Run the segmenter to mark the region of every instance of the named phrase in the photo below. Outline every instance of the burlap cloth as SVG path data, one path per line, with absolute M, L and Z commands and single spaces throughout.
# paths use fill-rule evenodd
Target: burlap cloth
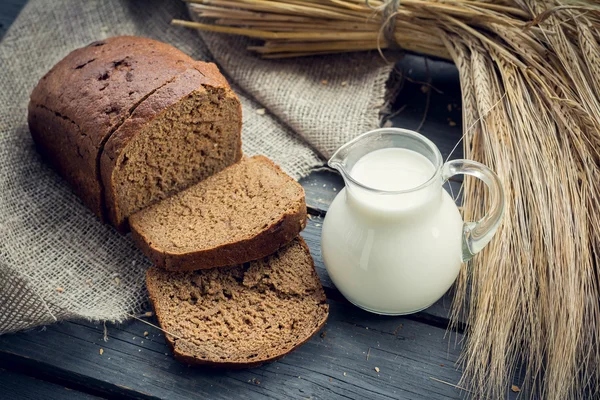
M 360 133 L 378 126 L 378 112 L 384 102 L 385 84 L 392 66 L 384 64 L 377 53 L 331 56 L 299 60 L 263 61 L 245 52 L 245 39 L 205 34 L 169 25 L 171 18 L 190 19 L 186 6 L 179 0 L 100 0 L 96 1 L 58 0 L 30 0 L 0 44 L 0 334 L 66 319 L 83 318 L 93 320 L 122 321 L 137 312 L 146 298 L 144 276 L 149 263 L 134 246 L 131 239 L 98 222 L 60 178 L 38 157 L 28 130 L 26 118 L 29 95 L 41 76 L 70 51 L 96 40 L 124 34 L 150 37 L 172 44 L 195 58 L 217 62 L 242 100 L 244 117 L 243 141 L 246 154 L 266 154 L 296 179 L 302 177 L 324 161 L 340 145 Z M 255 110 L 266 108 L 266 115 Z

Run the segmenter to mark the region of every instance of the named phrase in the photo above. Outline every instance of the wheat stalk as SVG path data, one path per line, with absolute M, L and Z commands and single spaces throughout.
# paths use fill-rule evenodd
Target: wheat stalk
M 506 191 L 506 217 L 493 242 L 459 275 L 452 315 L 452 325 L 466 317 L 468 329 L 461 358 L 464 373 L 461 384 L 475 398 L 505 398 L 513 377 L 523 365 L 526 391 L 550 399 L 582 398 L 599 395 L 600 373 L 600 55 L 600 6 L 592 0 L 506 0 L 495 2 L 480 0 L 401 0 L 400 7 L 385 20 L 382 13 L 388 2 L 379 0 L 194 0 L 190 6 L 203 23 L 175 20 L 174 24 L 209 31 L 241 35 L 264 40 L 248 49 L 266 58 L 283 58 L 388 48 L 391 39 L 404 49 L 453 61 L 459 69 L 463 102 L 464 156 L 486 163 L 498 172 Z M 486 210 L 486 191 L 478 182 L 465 179 L 464 218 L 477 220 Z M 394 25 L 391 37 L 384 35 L 387 22 Z

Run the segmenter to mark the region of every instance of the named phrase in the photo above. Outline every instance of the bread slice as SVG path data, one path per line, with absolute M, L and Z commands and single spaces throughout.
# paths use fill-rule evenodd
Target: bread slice
M 220 367 L 252 367 L 284 356 L 305 342 L 323 326 L 328 316 L 328 307 L 323 289 L 314 268 L 313 260 L 304 241 L 299 237 L 276 253 L 263 259 L 238 266 L 190 272 L 170 272 L 154 267 L 148 270 L 146 279 L 148 291 L 160 325 L 167 332 L 166 337 L 177 359 L 188 364 L 196 364 Z
M 158 266 L 173 271 L 185 271 L 235 265 L 265 257 L 291 241 L 306 226 L 306 207 L 303 188 L 266 157 L 256 156 L 251 158 L 246 158 L 201 182 L 173 196 L 142 210 L 131 216 L 129 220 L 134 240 L 142 251 Z

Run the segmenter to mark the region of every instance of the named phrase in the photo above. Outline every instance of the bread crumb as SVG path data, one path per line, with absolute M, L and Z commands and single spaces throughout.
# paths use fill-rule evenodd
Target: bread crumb
M 257 385 L 260 385 L 260 381 L 257 379 L 256 378 L 254 383 Z
M 261 115 L 265 115 L 266 111 L 266 109 L 265 108 L 261 108 L 256 110 L 256 114 Z
M 347 373 L 345 372 L 344 371 L 343 376 L 347 376 Z
M 151 317 L 153 316 L 153 312 L 151 311 L 149 311 L 145 313 L 144 316 L 147 317 Z
M 321 224 L 315 224 L 316 227 L 321 227 Z
M 518 386 L 514 385 L 511 386 L 511 391 L 516 392 L 514 393 L 519 393 L 521 390 Z
M 348 81 L 343 81 L 342 83 L 341 81 L 341 86 L 347 86 L 348 85 Z
M 90 287 L 92 286 L 92 281 L 91 279 L 87 279 L 85 283 Z
M 320 336 L 321 338 L 325 338 L 327 334 L 327 331 L 322 331 L 324 332 L 321 332 Z
M 441 368 L 442 367 L 446 366 L 444 364 L 440 364 Z
M 103 355 L 104 351 L 101 347 L 99 350 L 99 354 L 102 355 Z
M 119 277 L 115 277 L 114 280 L 116 284 L 116 285 L 120 285 L 121 280 L 120 279 Z
M 447 109 L 450 113 L 452 110 L 452 105 L 450 104 L 447 105 Z
M 449 126 L 453 127 L 456 126 L 456 122 L 455 122 L 451 120 L 450 122 L 449 120 Z
M 338 190 L 334 187 L 333 190 L 335 192 Z
M 328 84 L 328 80 L 322 80 L 321 83 L 323 85 L 327 85 Z
M 377 373 L 381 372 L 379 371 L 381 370 L 377 367 L 374 368 Z
M 329 381 L 330 382 L 332 382 L 332 378 L 330 376 Z
M 397 335 L 398 330 L 399 330 L 403 328 L 403 324 L 399 324 L 398 328 L 397 326 L 396 328 L 393 332 L 394 335 Z
M 60 287 L 57 287 L 56 290 L 58 293 L 62 293 L 64 292 L 64 288 Z
M 143 335 L 146 337 L 150 334 L 146 331 L 144 331 Z
M 429 92 L 430 88 L 428 86 L 424 85 L 422 85 L 421 88 L 422 93 L 426 93 Z
M 392 121 L 391 120 L 387 120 L 383 125 L 383 127 L 392 127 L 393 125 Z
M 323 184 L 323 187 L 326 187 L 326 184 Z

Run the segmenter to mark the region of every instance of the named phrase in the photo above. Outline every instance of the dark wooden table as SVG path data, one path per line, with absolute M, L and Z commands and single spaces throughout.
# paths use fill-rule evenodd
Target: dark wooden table
M 321 225 L 330 203 L 343 186 L 343 180 L 335 172 L 321 171 L 313 173 L 301 181 L 306 193 L 310 216 L 307 227 L 302 234 L 310 248 L 330 305 L 330 317 L 325 327 L 307 343 L 281 360 L 254 369 L 235 371 L 225 371 L 191 368 L 176 362 L 172 357 L 161 332 L 138 321 L 106 325 L 108 341 L 104 340 L 104 325 L 82 321 L 64 322 L 15 334 L 0 336 L 0 399 L 76 399 L 99 398 L 172 399 L 204 398 L 349 399 L 431 399 L 464 398 L 468 393 L 456 387 L 462 372 L 457 364 L 463 327 L 452 333 L 447 331 L 451 292 L 426 311 L 404 317 L 384 317 L 367 313 L 349 304 L 334 287 L 323 265 L 320 249 Z M 426 69 L 424 58 L 408 56 L 397 65 L 409 77 L 393 109 L 399 112 L 393 119 L 393 125 L 421 131 L 438 145 L 445 158 L 461 137 L 460 89 L 456 69 L 448 63 L 429 61 Z M 12 0 L 0 5 L 1 24 L 0 37 L 10 22 L 6 11 L 14 12 L 25 0 Z M 451 181 L 455 196 L 460 189 L 461 181 Z M 452 158 L 463 156 L 460 145 Z M 424 84 L 430 76 L 434 89 Z

